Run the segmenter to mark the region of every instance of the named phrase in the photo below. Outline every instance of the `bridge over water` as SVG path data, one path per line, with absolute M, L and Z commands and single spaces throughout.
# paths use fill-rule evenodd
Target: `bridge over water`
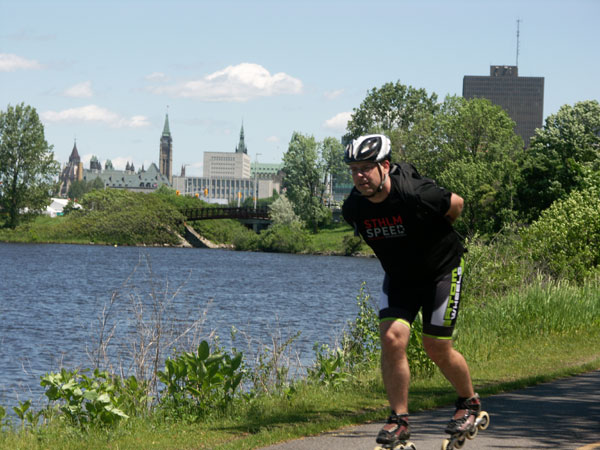
M 251 208 L 245 207 L 219 207 L 191 208 L 186 208 L 181 210 L 181 213 L 185 216 L 187 221 L 219 219 L 248 219 L 261 220 L 270 222 L 269 210 L 268 207 Z
M 267 227 L 271 222 L 268 207 L 260 207 L 256 208 L 242 207 L 211 206 L 202 208 L 185 208 L 180 210 L 185 217 L 187 221 L 223 219 L 233 219 L 238 220 L 256 232 Z

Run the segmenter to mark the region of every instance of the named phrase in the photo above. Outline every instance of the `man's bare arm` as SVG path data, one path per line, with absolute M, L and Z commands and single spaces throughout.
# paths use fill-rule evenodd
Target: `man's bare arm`
M 452 224 L 461 214 L 463 209 L 464 203 L 463 198 L 456 194 L 452 192 L 450 200 L 450 206 L 448 210 L 445 215 L 445 218 Z

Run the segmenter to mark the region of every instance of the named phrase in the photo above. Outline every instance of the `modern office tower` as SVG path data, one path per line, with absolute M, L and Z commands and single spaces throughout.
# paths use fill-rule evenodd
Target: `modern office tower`
M 518 77 L 518 66 L 506 66 L 496 65 L 490 67 L 490 76 L 463 76 L 463 98 L 470 99 L 477 97 L 489 99 L 493 104 L 501 106 L 516 123 L 515 132 L 523 138 L 525 149 L 529 146 L 530 139 L 535 133 L 535 128 L 542 128 L 543 121 L 544 77 Z
M 251 165 L 250 158 L 247 153 L 247 148 L 245 144 L 243 124 L 240 133 L 239 143 L 234 152 L 204 152 L 203 169 L 204 178 L 250 178 L 251 170 Z

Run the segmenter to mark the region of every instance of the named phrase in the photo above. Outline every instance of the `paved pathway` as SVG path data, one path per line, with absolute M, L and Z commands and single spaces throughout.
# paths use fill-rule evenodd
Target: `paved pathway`
M 516 391 L 483 398 L 484 409 L 491 414 L 490 428 L 478 434 L 475 440 L 466 442 L 463 450 L 512 449 L 560 449 L 585 450 L 600 449 L 600 370 Z M 347 428 L 318 436 L 288 442 L 268 447 L 264 450 L 336 450 L 373 449 L 375 445 L 374 438 L 384 422 L 378 422 Z M 453 411 L 453 406 L 411 415 L 412 439 L 418 450 L 439 450 L 444 437 L 443 430 Z

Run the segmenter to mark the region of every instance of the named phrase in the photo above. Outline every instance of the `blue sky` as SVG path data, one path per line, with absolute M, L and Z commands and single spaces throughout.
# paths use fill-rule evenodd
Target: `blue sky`
M 489 75 L 489 65 L 515 65 L 517 18 L 520 22 L 519 76 L 545 76 L 544 117 L 557 112 L 561 105 L 600 98 L 600 32 L 600 0 L 411 1 L 263 0 L 244 1 L 140 0 L 68 1 L 0 0 L 0 109 L 23 102 L 36 108 L 44 124 L 46 138 L 60 164 L 67 161 L 76 138 L 79 152 L 85 162 L 93 155 L 122 169 L 129 160 L 138 168 L 158 161 L 160 135 L 168 111 L 174 149 L 174 175 L 185 163 L 187 174 L 202 176 L 203 151 L 235 151 L 242 122 L 250 158 L 263 162 L 280 163 L 294 130 L 321 140 L 326 136 L 341 137 L 352 109 L 358 107 L 370 89 L 396 81 L 437 94 L 441 101 L 446 95 L 461 95 L 463 75 Z

